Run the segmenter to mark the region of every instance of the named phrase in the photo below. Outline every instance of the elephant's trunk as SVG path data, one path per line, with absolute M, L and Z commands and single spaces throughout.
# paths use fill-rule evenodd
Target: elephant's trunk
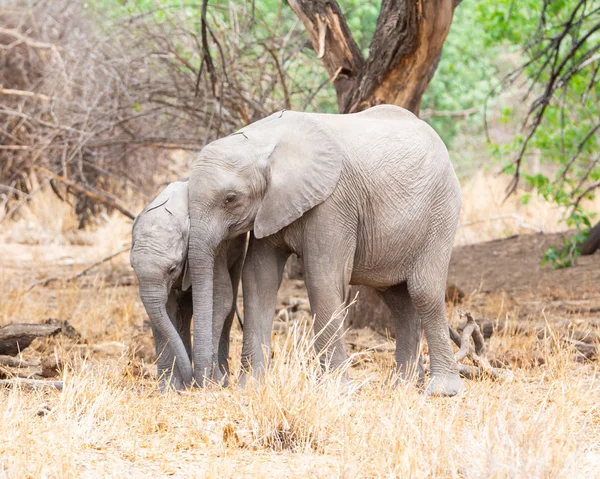
M 166 341 L 166 347 L 169 348 L 175 360 L 174 366 L 179 370 L 182 379 L 185 386 L 190 386 L 192 379 L 192 365 L 184 344 L 176 328 L 170 319 L 168 315 L 166 307 L 167 301 L 167 294 L 165 285 L 143 288 L 140 292 L 141 299 L 154 327 Z
M 207 239 L 211 233 L 207 228 L 196 224 L 192 221 L 190 232 L 189 252 L 188 254 L 192 284 L 194 327 L 193 332 L 193 346 L 194 378 L 198 386 L 204 386 L 206 381 L 211 378 L 213 366 L 213 298 L 214 262 L 215 247 L 210 244 Z

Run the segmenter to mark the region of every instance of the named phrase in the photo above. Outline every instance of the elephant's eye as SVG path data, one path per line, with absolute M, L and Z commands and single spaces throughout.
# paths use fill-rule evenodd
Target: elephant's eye
M 236 194 L 232 192 L 231 192 L 227 194 L 224 201 L 225 204 L 230 204 L 235 201 L 236 197 Z
M 169 274 L 173 274 L 175 271 L 177 267 L 177 265 L 172 265 L 169 269 Z

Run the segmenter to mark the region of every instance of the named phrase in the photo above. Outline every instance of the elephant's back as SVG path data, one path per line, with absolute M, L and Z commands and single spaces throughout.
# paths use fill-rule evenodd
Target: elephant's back
M 382 105 L 357 114 L 345 115 L 322 115 L 319 119 L 331 132 L 338 141 L 344 154 L 345 169 L 353 170 L 358 175 L 384 183 L 411 179 L 413 183 L 435 183 L 453 171 L 447 149 L 438 134 L 428 125 L 407 110 L 390 105 Z

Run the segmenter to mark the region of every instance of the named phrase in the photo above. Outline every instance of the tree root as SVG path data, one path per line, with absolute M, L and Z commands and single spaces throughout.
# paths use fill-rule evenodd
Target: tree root
M 466 317 L 467 322 L 460 336 L 453 328 L 449 327 L 450 336 L 452 340 L 459 348 L 455 355 L 459 368 L 459 374 L 467 379 L 477 379 L 486 376 L 488 376 L 495 380 L 503 380 L 507 381 L 512 380 L 514 376 L 511 371 L 504 369 L 492 367 L 489 362 L 485 357 L 485 346 L 484 339 L 479 326 L 475 321 L 470 313 L 458 310 L 460 317 Z M 466 358 L 470 359 L 474 366 L 467 365 L 460 363 Z M 473 337 L 473 345 L 469 341 Z

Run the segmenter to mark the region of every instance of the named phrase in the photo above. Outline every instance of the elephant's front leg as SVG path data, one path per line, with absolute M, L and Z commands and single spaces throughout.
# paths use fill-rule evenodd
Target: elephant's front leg
M 191 332 L 191 323 L 193 316 L 193 299 L 191 290 L 179 293 L 178 299 L 179 315 L 176 327 L 191 361 L 192 355 Z
M 231 309 L 225 320 L 219 343 L 217 369 L 215 375 L 224 378 L 222 382 L 224 386 L 228 386 L 228 378 L 230 373 L 229 366 L 229 360 L 230 338 L 231 329 L 237 309 L 237 298 L 239 285 L 242 272 L 242 267 L 244 263 L 246 246 L 246 239 L 245 235 L 234 240 L 237 244 L 233 243 L 228 250 L 228 255 L 231 254 L 238 257 L 229 269 L 229 274 L 231 279 L 232 291 L 232 296 Z
M 347 288 L 346 276 L 343 270 L 343 266 L 338 267 L 329 263 L 325 257 L 313 262 L 309 261 L 304 262 L 306 284 L 311 308 L 314 318 L 315 349 L 324 370 L 336 369 L 342 366 L 347 358 L 343 336 L 345 331 L 343 322 Z
M 250 370 L 254 377 L 258 377 L 265 371 L 265 360 L 264 353 L 270 354 L 272 324 L 276 306 L 277 294 L 281 281 L 285 264 L 289 254 L 268 244 L 265 240 L 258 240 L 251 235 L 243 271 L 242 278 L 244 305 L 244 319 L 241 385 L 245 384 L 245 374 Z
M 220 359 L 219 355 L 221 346 L 221 340 L 224 330 L 231 328 L 231 314 L 234 297 L 231 277 L 227 265 L 227 248 L 224 244 L 215 260 L 214 279 L 214 289 L 213 312 L 214 316 L 212 336 L 213 360 L 212 378 L 215 382 L 220 383 L 224 380 L 224 374 L 222 369 L 219 364 Z

